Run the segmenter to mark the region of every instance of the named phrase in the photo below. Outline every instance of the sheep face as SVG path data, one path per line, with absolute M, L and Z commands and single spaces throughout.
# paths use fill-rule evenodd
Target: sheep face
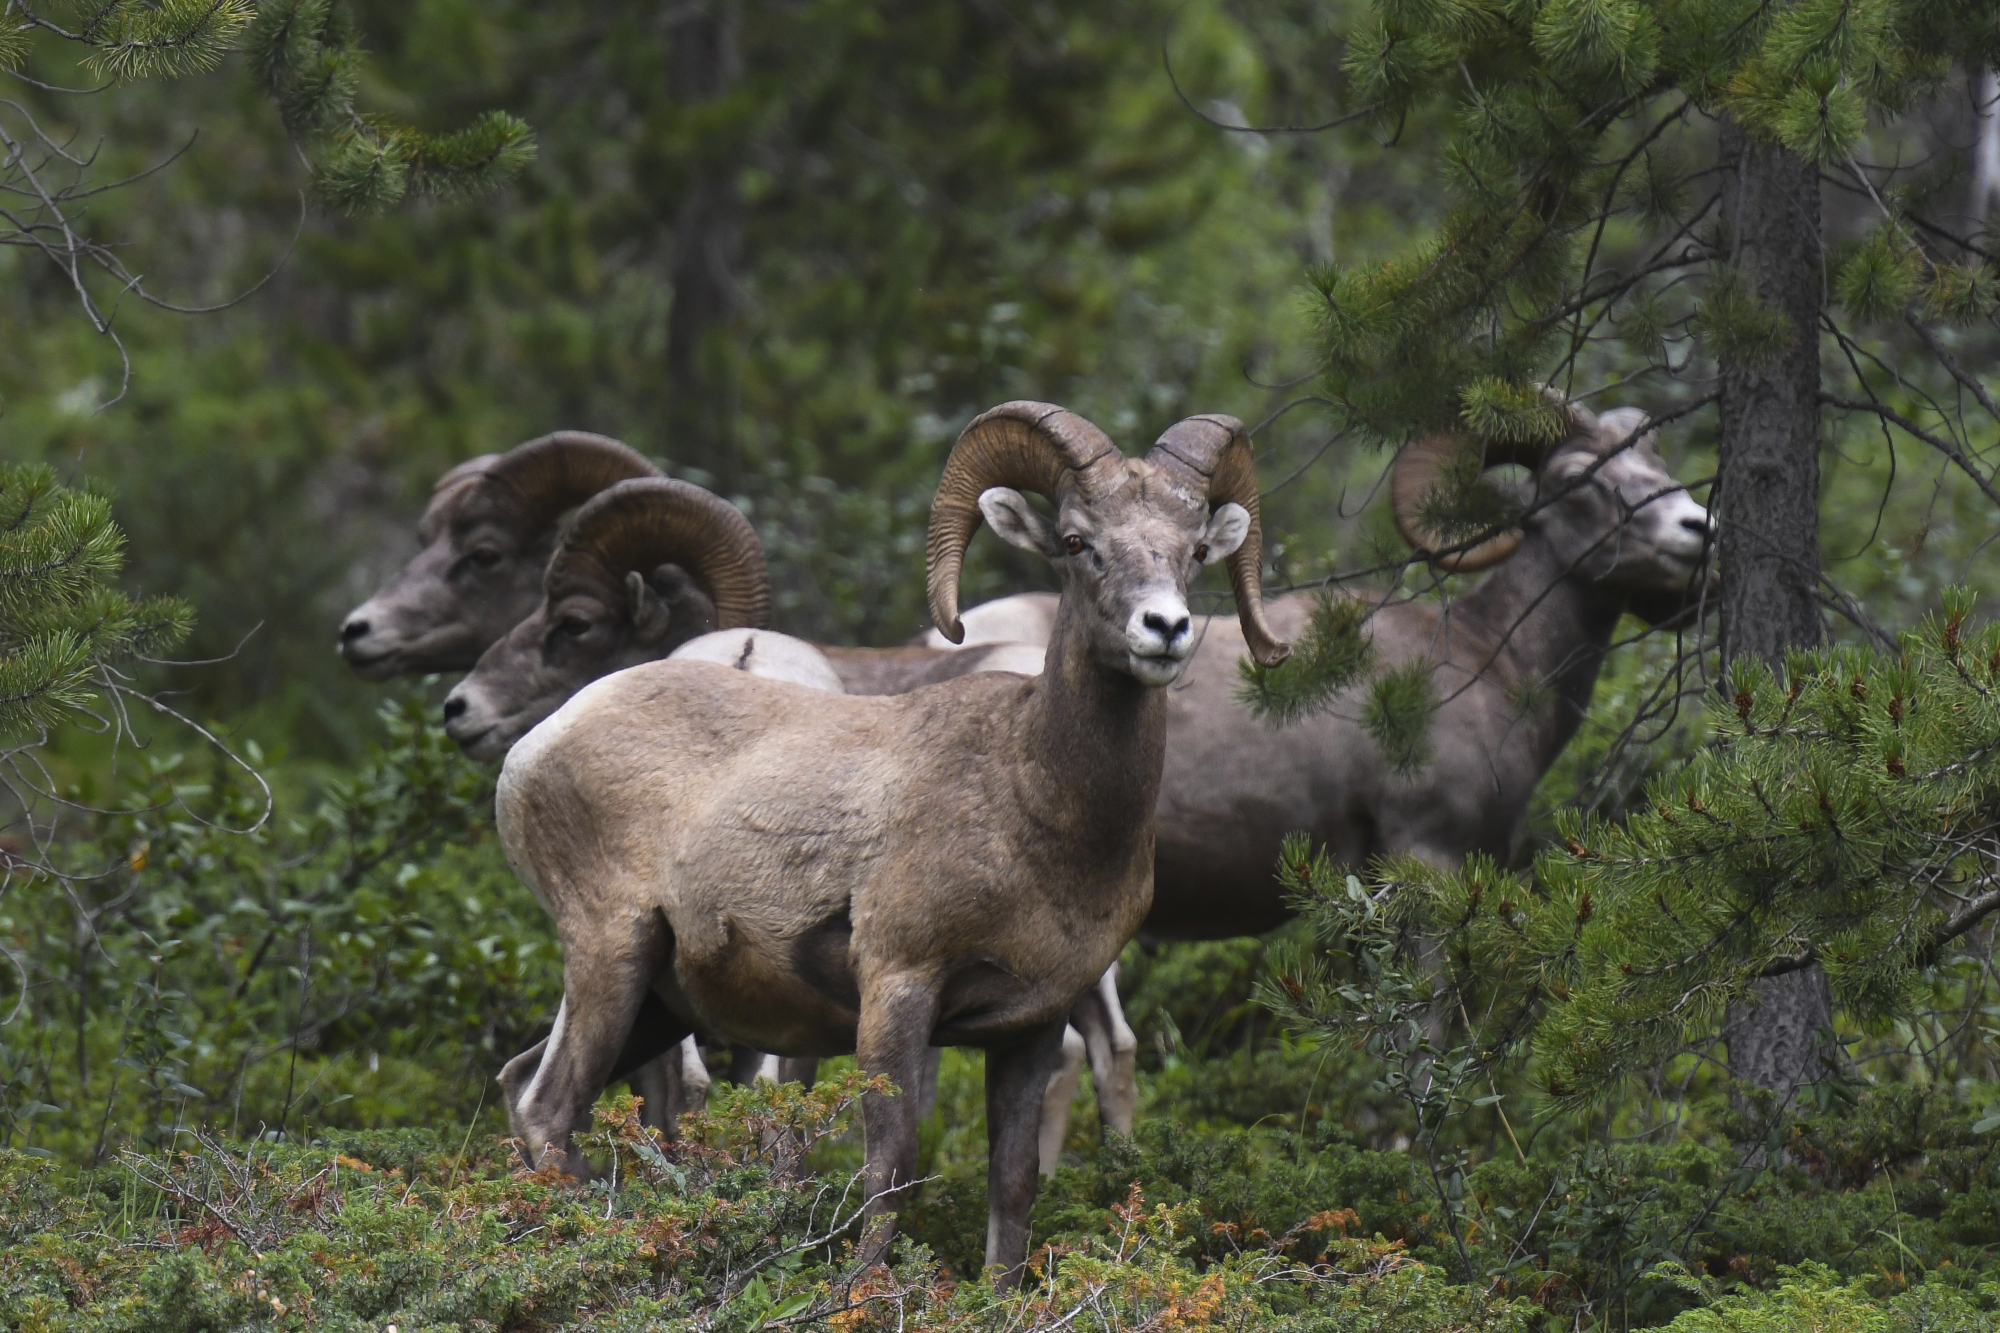
M 474 759 L 499 759 L 519 739 L 592 680 L 632 666 L 666 657 L 675 647 L 714 628 L 714 605 L 685 572 L 675 565 L 661 565 L 647 575 L 627 570 L 620 578 L 594 570 L 572 570 L 554 577 L 538 605 L 480 657 L 472 672 L 451 691 L 444 704 L 447 733 Z
M 1125 674 L 1147 686 L 1163 686 L 1177 679 L 1194 645 L 1186 589 L 1198 566 L 1223 560 L 1245 541 L 1251 523 L 1243 506 L 1226 502 L 1210 512 L 1207 500 L 1166 471 L 1143 460 L 1126 460 L 1118 483 L 1088 497 L 1074 489 L 1065 494 L 1053 520 L 1035 511 L 1018 491 L 1003 487 L 988 489 L 979 496 L 980 513 L 1000 537 L 1019 548 L 1040 553 L 1054 565 L 1063 581 L 1063 597 L 1087 611 L 1075 621 L 1085 627 L 1089 657 L 1103 670 Z
M 1644 415 L 1633 409 L 1622 409 L 1604 414 L 1595 437 L 1555 453 L 1545 464 L 1538 479 L 1539 490 L 1550 502 L 1528 521 L 1548 534 L 1560 557 L 1598 584 L 1644 600 L 1681 594 L 1695 588 L 1714 535 L 1707 510 L 1674 478 L 1659 455 L 1651 432 L 1627 444 Z
M 480 654 L 535 608 L 541 598 L 541 575 L 555 544 L 555 524 L 531 527 L 510 497 L 475 480 L 436 494 L 418 526 L 423 550 L 343 621 L 337 651 L 359 675 L 372 681 L 410 673 L 468 670 Z

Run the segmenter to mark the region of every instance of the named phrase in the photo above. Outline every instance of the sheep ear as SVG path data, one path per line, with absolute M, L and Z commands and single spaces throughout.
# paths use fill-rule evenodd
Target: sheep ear
M 630 602 L 630 613 L 637 640 L 643 644 L 655 643 L 665 635 L 672 618 L 665 603 L 654 591 L 640 571 L 629 571 L 625 580 Z
M 1035 511 L 1018 491 L 1004 487 L 994 487 L 982 492 L 977 503 L 986 522 L 1001 539 L 1018 548 L 1053 558 L 1058 554 L 1052 525 Z
M 1248 512 L 1242 505 L 1233 502 L 1221 505 L 1212 513 L 1198 548 L 1204 548 L 1201 558 L 1203 564 L 1214 564 L 1234 553 L 1247 538 L 1251 522 Z

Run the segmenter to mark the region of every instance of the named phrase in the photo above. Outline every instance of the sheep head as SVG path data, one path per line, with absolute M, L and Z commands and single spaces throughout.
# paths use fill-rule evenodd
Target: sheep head
M 1712 534 L 1710 517 L 1668 470 L 1657 450 L 1657 431 L 1642 431 L 1646 414 L 1635 408 L 1619 408 L 1599 417 L 1577 403 L 1569 403 L 1569 432 L 1553 446 L 1483 444 L 1442 434 L 1413 441 L 1399 454 L 1390 477 L 1392 511 L 1403 538 L 1447 572 L 1471 572 L 1497 565 L 1513 556 L 1531 532 L 1552 547 L 1561 567 L 1623 596 L 1629 609 L 1656 624 L 1681 616 L 1707 585 L 1700 576 Z M 1535 476 L 1521 495 L 1510 496 L 1482 476 L 1472 483 L 1492 503 L 1467 505 L 1468 510 L 1523 513 L 1518 525 L 1485 535 L 1448 529 L 1436 520 L 1436 500 L 1446 488 L 1462 488 L 1472 475 L 1509 462 L 1530 468 Z
M 545 572 L 541 599 L 529 614 L 487 650 L 445 701 L 446 731 L 476 758 L 496 758 L 590 681 L 630 666 L 667 657 L 684 642 L 714 630 L 765 626 L 770 614 L 769 579 L 760 544 L 747 518 L 720 498 L 685 481 L 657 477 L 623 481 L 589 500 L 573 518 Z
M 417 530 L 423 550 L 343 621 L 337 650 L 356 672 L 369 679 L 471 668 L 482 652 L 533 610 L 540 599 L 542 575 L 555 544 L 559 517 L 611 484 L 630 478 L 660 475 L 657 468 L 621 442 L 585 432 L 562 431 L 527 442 L 503 455 L 486 455 L 456 466 L 439 480 Z
M 1127 459 L 1098 427 L 1066 409 L 1043 403 L 1013 402 L 991 409 L 966 426 L 947 461 L 932 511 L 929 536 L 929 591 L 932 614 L 942 636 L 956 644 L 964 635 L 957 608 L 959 575 L 966 546 L 982 517 L 1004 541 L 1049 558 L 1063 580 L 1063 598 L 1083 613 L 1071 620 L 1089 635 L 1088 653 L 1099 666 L 1156 687 L 1175 680 L 1193 647 L 1187 585 L 1198 565 L 1227 560 L 1246 639 L 1257 660 L 1273 666 L 1291 651 L 1270 632 L 1262 606 L 1257 486 L 1248 436 L 1234 417 L 1191 417 L 1169 429 L 1143 459 Z M 1021 490 L 1042 494 L 1057 510 L 1052 520 L 1030 507 Z

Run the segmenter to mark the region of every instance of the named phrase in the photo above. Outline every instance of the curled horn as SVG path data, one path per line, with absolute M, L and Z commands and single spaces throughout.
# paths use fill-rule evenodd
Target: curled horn
M 1390 477 L 1391 506 L 1398 531 L 1414 550 L 1427 555 L 1458 544 L 1427 526 L 1421 512 L 1443 476 L 1473 451 L 1480 450 L 1480 470 L 1511 463 L 1537 470 L 1554 446 L 1544 443 L 1486 441 L 1484 445 L 1446 433 L 1423 437 L 1406 445 L 1395 460 Z M 1472 572 L 1488 568 L 1510 558 L 1524 538 L 1519 528 L 1496 533 L 1466 550 L 1433 557 L 1435 565 L 1447 572 Z M 1569 405 L 1572 438 L 1580 429 L 1595 433 L 1596 419 L 1575 405 Z
M 461 497 L 469 492 L 472 487 L 484 479 L 489 469 L 500 460 L 500 455 L 486 454 L 461 462 L 450 469 L 434 484 L 424 515 L 419 519 L 418 530 L 419 540 L 428 546 L 445 529 Z
M 1239 419 L 1221 414 L 1189 417 L 1169 428 L 1148 452 L 1148 460 L 1187 477 L 1200 487 L 1211 507 L 1233 502 L 1246 509 L 1250 522 L 1245 540 L 1226 560 L 1245 640 L 1255 660 L 1265 667 L 1275 667 L 1291 655 L 1291 645 L 1277 638 L 1265 618 L 1261 584 L 1261 526 L 1258 486 L 1250 440 Z
M 958 614 L 958 582 L 965 550 L 981 519 L 977 501 L 984 491 L 1001 486 L 1038 493 L 1055 502 L 1068 485 L 1090 486 L 1123 456 L 1098 427 L 1064 408 L 1045 403 L 1014 400 L 980 414 L 962 431 L 946 462 L 930 516 L 928 540 L 928 589 L 931 614 L 940 632 L 952 643 L 962 642 L 965 633 Z
M 703 589 L 715 604 L 717 628 L 766 627 L 771 611 L 770 581 L 760 542 L 745 515 L 719 497 L 686 481 L 652 476 L 618 482 L 585 503 L 573 519 L 549 567 L 546 580 L 550 587 L 580 564 L 594 565 L 615 584 L 631 571 L 647 572 L 667 562 L 681 566 Z
M 519 445 L 488 465 L 483 475 L 511 490 L 538 524 L 552 523 L 561 513 L 580 504 L 614 484 L 629 479 L 661 476 L 659 469 L 627 445 L 608 437 L 580 431 L 559 431 Z

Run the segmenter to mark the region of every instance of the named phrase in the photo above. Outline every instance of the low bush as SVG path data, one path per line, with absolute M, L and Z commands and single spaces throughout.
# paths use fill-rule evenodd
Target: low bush
M 510 1140 L 451 1143 L 448 1135 L 407 1132 L 329 1134 L 313 1145 L 237 1145 L 200 1137 L 87 1174 L 14 1153 L 0 1160 L 0 1325 L 27 1333 L 205 1333 L 228 1329 L 755 1329 L 775 1327 L 965 1329 L 1230 1327 L 1329 1330 L 1527 1329 L 1533 1307 L 1447 1282 L 1394 1241 L 1349 1239 L 1350 1214 L 1303 1218 L 1285 1233 L 1213 1255 L 1196 1204 L 1148 1199 L 1139 1184 L 1036 1250 L 1028 1280 L 1013 1294 L 949 1276 L 921 1244 L 905 1243 L 894 1266 L 867 1268 L 854 1258 L 863 1220 L 858 1177 L 810 1174 L 806 1163 L 821 1140 L 841 1132 L 866 1081 L 851 1074 L 809 1092 L 798 1087 L 727 1092 L 673 1143 L 639 1127 L 632 1098 L 607 1101 L 582 1146 L 599 1170 L 589 1183 L 523 1166 Z

